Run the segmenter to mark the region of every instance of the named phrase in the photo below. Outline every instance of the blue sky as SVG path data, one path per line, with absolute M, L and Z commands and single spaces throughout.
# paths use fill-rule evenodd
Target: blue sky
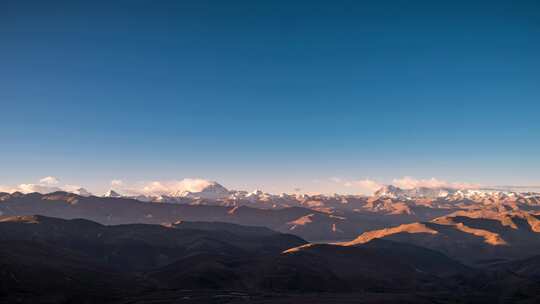
M 404 176 L 488 185 L 540 185 L 540 3 L 532 1 L 128 1 L 7 1 L 0 2 L 0 139 L 0 185 L 33 182 L 51 174 L 65 182 L 103 191 L 113 178 L 132 182 L 200 177 L 218 181 L 231 188 L 251 189 L 257 187 L 270 191 L 289 191 L 298 187 L 312 192 L 357 191 L 327 180 L 353 181 L 367 178 L 386 183 Z

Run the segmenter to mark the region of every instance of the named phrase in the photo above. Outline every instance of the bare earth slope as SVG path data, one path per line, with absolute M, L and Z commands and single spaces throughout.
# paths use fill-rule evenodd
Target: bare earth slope
M 440 251 L 459 260 L 469 263 L 484 262 L 491 260 L 524 258 L 535 254 L 540 251 L 540 234 L 538 230 L 538 215 L 521 211 L 516 212 L 498 213 L 487 212 L 459 212 L 455 214 L 434 219 L 430 222 L 405 224 L 394 227 L 365 232 L 352 241 L 340 243 L 345 246 L 353 246 L 367 243 L 374 239 L 384 239 L 413 244 Z
M 193 222 L 178 222 L 164 226 L 141 224 L 107 226 L 81 219 L 68 220 L 39 216 L 3 217 L 0 224 L 0 302 L 37 303 L 179 303 L 193 301 L 197 303 L 214 303 L 218 298 L 227 302 L 278 303 L 310 301 L 312 293 L 323 292 L 319 302 L 326 303 L 393 301 L 397 303 L 406 299 L 413 303 L 427 303 L 435 301 L 442 303 L 490 303 L 504 299 L 534 303 L 538 284 L 535 280 L 535 268 L 524 268 L 523 264 L 508 264 L 505 269 L 483 270 L 471 268 L 439 252 L 414 245 L 376 239 L 350 246 L 322 244 L 309 244 L 295 236 L 277 233 L 265 228 L 241 226 L 227 223 Z

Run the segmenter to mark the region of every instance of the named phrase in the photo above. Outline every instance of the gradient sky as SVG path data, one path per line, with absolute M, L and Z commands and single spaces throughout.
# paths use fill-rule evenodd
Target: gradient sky
M 49 174 L 67 182 L 102 191 L 113 178 L 129 181 L 180 179 L 186 177 L 200 177 L 218 181 L 231 188 L 285 191 L 300 187 L 306 191 L 345 191 L 325 182 L 333 176 L 346 181 L 367 178 L 385 182 L 404 176 L 493 185 L 540 185 L 540 1 L 148 1 L 41 1 L 7 0 L 0 3 L 0 184 L 32 183 Z

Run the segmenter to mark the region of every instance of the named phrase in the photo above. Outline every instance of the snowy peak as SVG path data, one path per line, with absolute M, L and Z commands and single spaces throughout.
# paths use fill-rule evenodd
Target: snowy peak
M 82 188 L 73 189 L 75 190 L 69 191 L 70 192 L 84 197 L 88 197 L 92 195 L 89 191 L 84 188 L 80 187 Z
M 429 198 L 433 199 L 435 198 L 446 197 L 459 191 L 456 189 L 440 187 L 436 188 L 420 187 L 409 189 L 404 189 L 391 185 L 387 185 L 378 190 L 373 195 L 377 197 L 398 198 Z
M 227 198 L 230 194 L 230 191 L 223 186 L 216 182 L 210 182 L 207 184 L 200 188 L 199 191 L 190 191 L 186 190 L 174 193 L 172 196 L 179 197 L 183 197 L 197 199 L 204 199 L 215 200 Z
M 389 197 L 393 198 L 398 197 L 404 194 L 404 190 L 398 187 L 392 186 L 394 185 L 386 185 L 376 191 L 375 190 L 374 196 L 379 197 Z
M 387 185 L 378 190 L 374 193 L 374 197 L 383 198 L 413 200 L 418 199 L 441 199 L 449 201 L 457 201 L 465 199 L 476 201 L 489 200 L 501 201 L 504 200 L 515 200 L 523 198 L 535 199 L 539 195 L 535 193 L 520 193 L 509 191 L 490 190 L 482 189 L 459 189 L 439 187 L 434 188 L 420 187 L 408 189 L 404 189 L 391 185 Z
M 115 191 L 111 189 L 108 192 L 103 195 L 103 197 L 115 198 L 119 198 L 123 196 L 121 195 Z

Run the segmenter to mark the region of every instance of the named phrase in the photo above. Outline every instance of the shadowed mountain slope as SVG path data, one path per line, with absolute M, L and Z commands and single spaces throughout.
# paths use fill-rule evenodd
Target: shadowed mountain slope
M 475 212 L 469 213 L 461 212 L 451 215 L 438 218 L 430 222 L 405 224 L 399 226 L 366 232 L 349 242 L 339 243 L 344 246 L 353 246 L 367 243 L 375 239 L 384 239 L 413 244 L 443 252 L 454 258 L 468 263 L 487 262 L 491 260 L 524 258 L 535 254 L 540 251 L 540 234 L 538 230 L 538 216 L 530 213 L 520 211 L 507 213 L 481 213 Z
M 222 206 L 176 204 L 143 202 L 133 199 L 109 197 L 85 197 L 70 193 L 62 192 L 57 192 L 44 195 L 38 193 L 24 194 L 20 193 L 6 194 L 0 198 L 0 215 L 7 216 L 41 214 L 47 216 L 68 219 L 82 218 L 107 225 L 142 223 L 147 224 L 162 224 L 183 221 L 225 222 L 253 226 L 263 226 L 285 233 L 291 233 L 310 240 L 340 240 L 349 239 L 368 229 L 378 228 L 384 226 L 384 222 L 379 219 L 355 214 L 351 214 L 351 218 L 301 207 L 294 207 L 278 209 L 260 209 L 244 206 L 228 207 Z M 296 224 L 306 217 L 310 218 L 310 222 L 305 225 Z
M 171 303 L 197 296 L 200 302 L 212 303 L 224 296 L 232 301 L 251 299 L 255 302 L 271 299 L 270 303 L 284 299 L 291 299 L 292 295 L 306 295 L 311 292 L 333 293 L 341 301 L 361 293 L 366 300 L 384 298 L 388 300 L 408 298 L 412 301 L 455 303 L 465 299 L 470 303 L 489 303 L 501 299 L 533 300 L 539 283 L 535 280 L 535 271 L 530 271 L 521 264 L 508 264 L 509 269 L 477 270 L 470 268 L 439 252 L 413 245 L 376 239 L 366 243 L 349 246 L 322 244 L 309 244 L 295 236 L 278 233 L 263 227 L 248 227 L 227 223 L 189 222 L 177 222 L 166 226 L 141 224 L 106 226 L 86 220 L 66 220 L 41 216 L 3 217 L 0 224 L 0 301 L 26 303 L 124 303 L 128 298 L 130 303 L 144 302 Z

